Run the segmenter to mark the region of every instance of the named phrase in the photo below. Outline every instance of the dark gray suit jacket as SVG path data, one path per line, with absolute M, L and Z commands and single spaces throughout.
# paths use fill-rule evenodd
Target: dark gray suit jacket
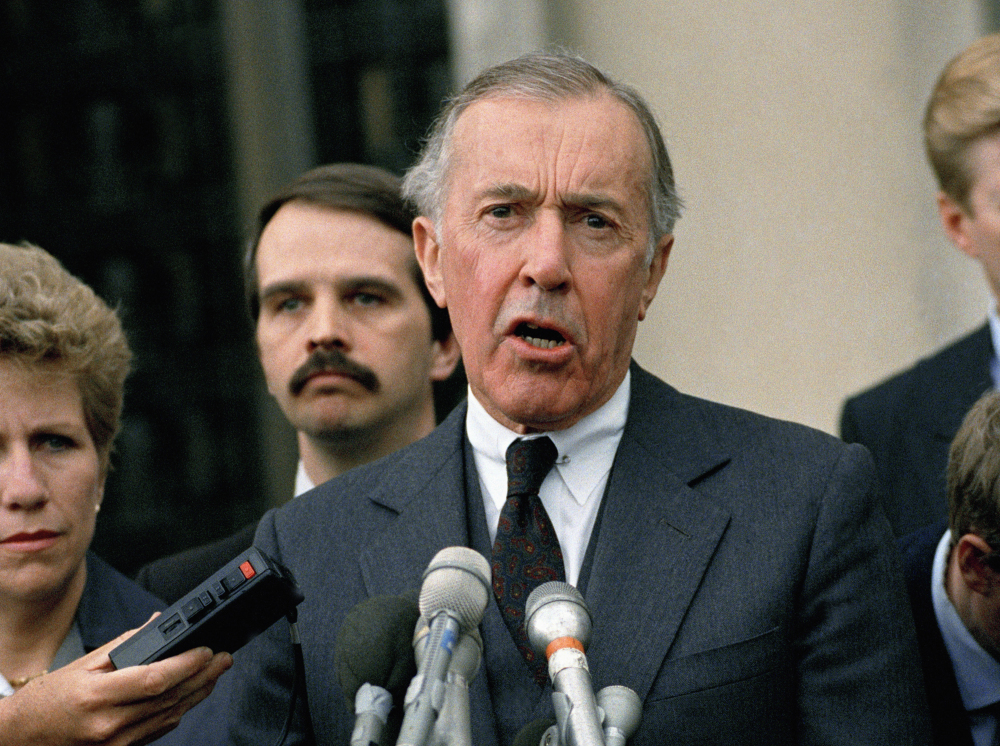
M 618 683 L 634 688 L 644 702 L 643 720 L 632 746 L 671 744 L 926 744 L 927 723 L 914 636 L 898 561 L 885 519 L 871 493 L 873 473 L 868 453 L 822 433 L 683 395 L 634 365 L 630 409 L 591 546 L 585 598 L 594 618 L 593 640 L 587 652 L 595 689 Z M 309 709 L 299 711 L 289 743 L 304 743 L 302 720 L 308 716 L 320 744 L 347 744 L 354 719 L 334 676 L 334 641 L 343 616 L 363 598 L 419 589 L 424 567 L 441 547 L 470 544 L 470 535 L 482 534 L 479 491 L 466 497 L 466 485 L 476 485 L 464 430 L 464 405 L 427 438 L 387 458 L 343 475 L 263 517 L 254 544 L 291 568 L 306 595 L 299 611 Z M 271 744 L 288 710 L 293 667 L 287 629 L 280 623 L 237 654 L 233 739 L 237 744 Z M 491 695 L 498 683 L 523 688 L 527 700 L 538 700 L 540 691 L 520 664 L 499 671 L 490 665 L 497 643 L 487 636 L 486 667 L 471 684 L 474 745 L 510 743 L 512 732 L 500 733 Z M 543 692 L 536 715 L 551 709 Z M 491 600 L 483 632 L 496 608 Z
M 904 371 L 845 401 L 840 424 L 841 436 L 846 442 L 863 444 L 873 453 L 886 514 L 896 536 L 902 536 L 929 524 L 948 518 L 945 476 L 949 447 L 965 415 L 980 396 L 993 386 L 989 365 L 994 353 L 989 326 L 984 326 Z
M 933 604 L 931 586 L 933 564 L 937 546 L 947 527 L 947 522 L 941 521 L 899 539 L 899 545 L 903 560 L 903 567 L 914 616 L 932 724 L 934 746 L 974 746 L 969 718 L 962 700 L 953 666 L 939 627 Z

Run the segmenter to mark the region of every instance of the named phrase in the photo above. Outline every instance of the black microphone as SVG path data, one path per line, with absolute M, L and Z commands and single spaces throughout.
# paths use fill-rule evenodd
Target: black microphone
M 420 593 L 420 613 L 429 623 L 429 634 L 422 645 L 427 646 L 406 694 L 404 717 L 397 746 L 424 746 L 445 701 L 447 673 L 453 651 L 463 633 L 471 633 L 481 622 L 490 594 L 490 566 L 482 555 L 467 547 L 449 547 L 438 552 L 427 567 Z
M 550 718 L 541 718 L 530 722 L 520 730 L 513 741 L 512 746 L 560 746 L 556 721 Z
M 397 729 L 400 721 L 399 709 L 389 717 L 393 702 L 402 702 L 406 687 L 417 671 L 411 641 L 414 627 L 419 617 L 417 602 L 404 597 L 383 595 L 369 598 L 356 605 L 346 616 L 337 635 L 334 652 L 337 677 L 350 707 L 356 714 L 355 729 L 351 741 L 352 746 L 367 746 L 371 743 L 390 743 L 389 733 Z
M 549 674 L 553 687 L 553 702 L 560 733 L 567 746 L 604 746 L 604 735 L 585 654 L 592 628 L 591 616 L 579 591 L 565 582 L 550 581 L 539 586 L 530 594 L 526 602 L 525 623 L 529 640 L 537 654 L 547 656 Z

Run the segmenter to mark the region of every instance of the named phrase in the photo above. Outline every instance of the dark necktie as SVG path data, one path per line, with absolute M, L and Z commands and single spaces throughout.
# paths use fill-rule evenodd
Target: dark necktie
M 558 451 L 548 437 L 527 440 L 517 439 L 506 451 L 508 486 L 507 499 L 501 511 L 492 557 L 492 580 L 494 596 L 511 635 L 532 671 L 536 682 L 543 686 L 547 679 L 547 670 L 544 657 L 535 655 L 523 624 L 526 600 L 531 591 L 543 583 L 554 580 L 565 581 L 563 557 L 555 531 L 538 494 L 541 484 L 555 462 Z

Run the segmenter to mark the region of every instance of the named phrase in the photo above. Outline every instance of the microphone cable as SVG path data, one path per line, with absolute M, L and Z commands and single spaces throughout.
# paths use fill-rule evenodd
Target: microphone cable
M 287 737 L 294 715 L 297 699 L 301 697 L 306 715 L 304 724 L 308 743 L 316 744 L 308 706 L 304 659 L 299 633 L 297 627 L 297 609 L 292 608 L 286 616 L 290 626 L 290 636 L 293 649 L 294 667 L 294 676 L 288 714 L 278 738 L 274 746 L 281 746 Z

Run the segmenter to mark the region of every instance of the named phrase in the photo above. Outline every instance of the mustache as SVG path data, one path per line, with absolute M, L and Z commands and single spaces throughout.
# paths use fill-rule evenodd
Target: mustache
M 371 393 L 376 393 L 380 387 L 380 383 L 375 373 L 369 368 L 349 359 L 340 350 L 319 348 L 312 353 L 304 364 L 294 372 L 289 382 L 289 389 L 293 395 L 298 395 L 305 386 L 312 375 L 319 373 L 331 373 L 352 378 Z

